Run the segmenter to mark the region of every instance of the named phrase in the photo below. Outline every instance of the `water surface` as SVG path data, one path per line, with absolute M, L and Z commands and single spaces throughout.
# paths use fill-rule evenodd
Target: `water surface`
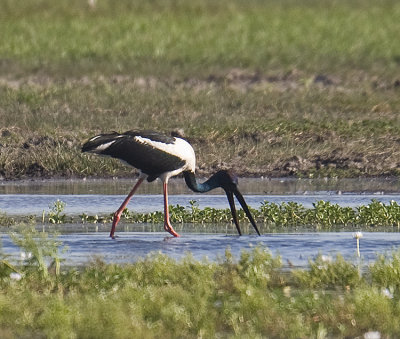
M 109 214 L 115 212 L 124 200 L 125 195 L 83 194 L 79 195 L 45 194 L 4 194 L 0 196 L 0 211 L 10 215 L 41 215 L 43 211 L 47 212 L 57 199 L 62 201 L 67 204 L 64 213 L 74 215 L 85 213 L 90 215 L 101 214 Z M 249 206 L 257 209 L 265 201 L 281 204 L 283 202 L 295 202 L 300 203 L 309 209 L 317 200 L 322 200 L 345 206 L 355 207 L 369 204 L 373 198 L 388 204 L 392 199 L 400 204 L 400 194 L 314 194 L 310 193 L 305 195 L 264 195 L 266 194 L 252 195 L 246 194 L 245 199 Z M 205 195 L 197 194 L 188 194 L 184 195 L 169 195 L 169 203 L 173 205 L 177 204 L 189 208 L 190 206 L 190 200 L 195 200 L 200 208 L 208 207 L 219 208 L 229 208 L 226 195 L 222 194 Z M 134 196 L 128 206 L 131 211 L 142 212 L 163 211 L 163 196 L 159 195 L 139 194 Z
M 120 223 L 117 230 L 117 239 L 113 240 L 108 237 L 110 225 L 77 224 L 61 226 L 60 240 L 68 247 L 68 251 L 63 255 L 67 265 L 81 265 L 98 256 L 109 262 L 132 262 L 152 252 L 161 252 L 178 259 L 190 252 L 198 259 L 218 260 L 229 246 L 235 257 L 239 257 L 241 251 L 250 249 L 259 244 L 266 246 L 275 254 L 281 255 L 285 265 L 306 267 L 309 258 L 314 258 L 320 253 L 325 255 L 329 259 L 340 253 L 347 259 L 358 260 L 355 255 L 356 243 L 352 236 L 352 232 L 308 232 L 265 234 L 260 237 L 251 234 L 240 237 L 234 234 L 235 230 L 232 225 L 227 225 L 226 231 L 218 227 L 218 234 L 192 232 L 184 225 L 176 230 L 182 234 L 181 238 L 173 238 L 165 232 L 157 232 L 161 226 L 135 224 L 128 226 Z M 0 182 L 0 211 L 12 215 L 40 215 L 43 211 L 47 212 L 52 204 L 58 199 L 66 203 L 65 213 L 73 215 L 84 213 L 92 215 L 112 213 L 117 209 L 136 180 L 122 179 L 124 180 L 89 180 Z M 240 188 L 250 206 L 258 208 L 263 201 L 278 203 L 293 201 L 310 208 L 319 199 L 345 206 L 355 207 L 368 204 L 374 199 L 387 203 L 392 200 L 400 202 L 400 187 L 397 179 L 354 179 L 334 180 L 284 179 L 240 179 Z M 200 207 L 228 208 L 227 198 L 220 189 L 206 195 L 194 194 L 184 184 L 183 179 L 174 179 L 170 185 L 170 204 L 178 204 L 189 208 L 189 200 L 196 200 Z M 400 233 L 366 232 L 361 240 L 362 263 L 366 264 L 376 258 L 377 253 L 385 253 L 400 246 Z M 164 209 L 160 182 L 143 184 L 127 208 L 139 212 L 147 212 Z M 18 262 L 20 258 L 20 251 L 11 241 L 7 234 L 8 229 L 3 229 L 2 240 L 3 252 L 11 255 L 11 259 Z
M 400 193 L 400 183 L 399 178 L 375 178 L 333 179 L 324 178 L 320 179 L 273 178 L 239 178 L 239 187 L 242 193 L 251 194 L 285 195 L 312 194 L 352 193 L 355 194 L 385 194 Z M 87 194 L 120 195 L 128 193 L 136 181 L 136 178 L 126 179 L 116 179 L 90 179 L 84 180 L 80 179 L 62 180 L 36 180 L 10 181 L 0 181 L 0 194 L 48 194 L 52 195 L 79 194 Z M 192 192 L 187 187 L 182 178 L 172 178 L 169 183 L 169 190 L 170 194 L 191 194 Z M 143 183 L 138 190 L 138 194 L 158 194 L 162 193 L 162 187 L 159 181 L 155 181 L 151 183 Z M 219 191 L 211 191 L 211 195 Z M 206 179 L 198 179 L 201 181 Z
M 80 265 L 85 264 L 97 257 L 111 263 L 131 263 L 152 252 L 158 252 L 166 254 L 176 259 L 183 258 L 189 251 L 197 260 L 207 259 L 213 261 L 223 257 L 226 249 L 230 248 L 235 258 L 239 258 L 241 250 L 249 250 L 258 245 L 266 246 L 275 255 L 281 255 L 285 267 L 307 267 L 309 258 L 314 258 L 319 254 L 323 254 L 327 260 L 332 260 L 339 253 L 347 259 L 356 262 L 360 261 L 356 255 L 356 241 L 353 237 L 351 232 L 322 232 L 288 233 L 266 234 L 261 236 L 249 235 L 201 234 L 185 233 L 179 238 L 174 238 L 163 232 L 119 232 L 115 240 L 110 239 L 107 232 L 95 232 L 64 234 L 59 237 L 68 248 L 67 252 L 63 254 L 65 265 Z M 375 260 L 378 253 L 388 253 L 400 245 L 400 233 L 364 232 L 361 241 L 361 261 L 364 266 Z M 7 235 L 3 235 L 3 251 L 11 255 L 14 261 L 20 260 L 20 250 L 14 246 Z

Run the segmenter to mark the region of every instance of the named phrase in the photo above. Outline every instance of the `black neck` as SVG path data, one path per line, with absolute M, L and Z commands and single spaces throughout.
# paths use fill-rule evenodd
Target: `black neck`
M 198 183 L 195 176 L 193 172 L 188 171 L 184 171 L 186 172 L 183 172 L 185 180 L 186 183 L 189 188 L 195 192 L 204 193 L 221 186 L 217 179 L 216 175 L 211 176 L 210 178 L 203 183 Z

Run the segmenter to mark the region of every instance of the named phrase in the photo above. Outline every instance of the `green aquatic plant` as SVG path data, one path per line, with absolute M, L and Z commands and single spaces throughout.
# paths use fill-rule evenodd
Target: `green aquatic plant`
M 373 199 L 371 203 L 367 205 L 357 207 L 357 219 L 358 223 L 367 225 L 376 226 L 385 226 L 390 225 L 400 227 L 400 205 L 395 201 L 390 201 L 389 204 L 385 204 L 377 200 Z
M 101 216 L 97 215 L 97 214 L 92 216 L 85 213 L 83 213 L 79 215 L 79 217 L 82 223 L 95 223 L 93 224 L 100 223 L 104 223 L 112 221 L 112 216 Z
M 342 207 L 337 204 L 334 204 L 321 200 L 313 204 L 312 216 L 311 214 L 310 219 L 312 224 L 331 227 L 329 226 L 341 225 L 346 226 L 350 224 L 354 223 L 355 218 L 355 214 L 354 210 L 350 207 Z
M 53 204 L 49 206 L 50 210 L 47 215 L 47 219 L 49 223 L 55 224 L 59 224 L 67 222 L 66 221 L 66 215 L 61 213 L 64 211 L 66 204 L 60 200 L 56 200 Z
M 256 212 L 256 218 L 261 218 L 263 222 L 267 223 L 271 223 L 277 226 L 291 226 L 304 225 L 304 221 L 307 213 L 307 209 L 299 203 L 293 202 L 283 203 L 279 205 L 275 203 L 271 203 L 265 200 L 261 205 L 259 211 Z
M 3 214 L 0 210 L 0 226 L 10 226 L 15 224 L 15 219 L 6 215 L 4 212 Z
M 310 227 L 316 229 L 329 230 L 338 227 L 377 227 L 400 227 L 400 206 L 394 200 L 386 204 L 373 199 L 370 204 L 355 208 L 345 207 L 326 201 L 321 200 L 314 203 L 312 208 L 307 208 L 296 202 L 284 202 L 280 204 L 264 201 L 258 209 L 250 208 L 252 214 L 261 227 L 287 228 L 294 227 Z M 177 205 L 170 205 L 169 210 L 172 223 L 191 224 L 225 224 L 233 222 L 229 209 L 218 209 L 210 207 L 200 208 L 195 200 L 191 200 L 188 207 Z M 163 223 L 163 214 L 159 211 L 144 213 L 139 213 L 125 209 L 122 214 L 122 219 L 127 222 L 142 223 Z M 105 216 L 91 216 L 84 213 L 79 216 L 83 223 L 112 222 L 113 214 Z M 242 208 L 238 212 L 238 218 L 240 222 L 249 222 Z
M 355 208 L 345 207 L 322 200 L 314 202 L 310 209 L 297 202 L 283 202 L 279 204 L 266 201 L 262 202 L 259 208 L 250 208 L 251 213 L 262 228 L 269 230 L 275 230 L 283 228 L 304 227 L 320 230 L 330 230 L 338 228 L 357 228 L 362 227 L 372 228 L 377 227 L 400 228 L 400 205 L 393 200 L 386 204 L 374 199 L 367 205 L 359 206 Z M 224 225 L 232 223 L 232 217 L 229 209 L 220 209 L 209 207 L 200 208 L 196 200 L 191 200 L 188 207 L 180 205 L 169 205 L 171 222 L 191 227 L 190 224 L 200 224 L 204 228 L 207 224 Z M 54 224 L 60 224 L 68 222 L 76 222 L 78 217 L 78 222 L 85 223 L 108 223 L 113 221 L 113 214 L 101 215 L 90 215 L 84 212 L 78 216 L 67 216 L 64 212 L 65 203 L 57 199 L 50 207 L 50 211 L 42 214 L 42 222 L 48 222 Z M 140 213 L 125 208 L 120 219 L 128 223 L 163 224 L 163 213 L 159 211 Z M 3 214 L 0 220 L 5 220 L 4 224 L 11 226 L 18 220 L 24 221 L 28 224 L 35 224 L 36 216 L 27 216 L 9 217 Z M 241 208 L 238 212 L 238 219 L 247 227 L 249 222 L 244 211 Z

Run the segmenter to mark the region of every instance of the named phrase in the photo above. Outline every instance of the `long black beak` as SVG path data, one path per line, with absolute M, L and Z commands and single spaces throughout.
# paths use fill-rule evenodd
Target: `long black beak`
M 233 219 L 239 235 L 242 235 L 239 225 L 235 206 L 233 194 L 234 194 L 241 205 L 249 220 L 259 236 L 260 236 L 260 233 L 254 220 L 244 199 L 240 192 L 237 189 L 233 191 L 226 191 L 226 193 L 230 207 Z

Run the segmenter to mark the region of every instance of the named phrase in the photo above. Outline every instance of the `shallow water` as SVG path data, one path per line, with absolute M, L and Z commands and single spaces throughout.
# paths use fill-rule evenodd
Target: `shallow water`
M 114 212 L 119 206 L 134 183 L 136 179 L 93 180 L 47 180 L 8 182 L 0 182 L 0 211 L 12 215 L 22 214 L 26 215 L 33 214 L 38 215 L 45 211 L 58 199 L 66 203 L 66 214 L 106 214 Z M 309 208 L 315 201 L 324 200 L 344 206 L 349 206 L 353 207 L 368 203 L 373 199 L 377 199 L 386 203 L 391 200 L 400 201 L 400 184 L 397 178 L 380 179 L 260 179 L 240 178 L 239 186 L 249 205 L 257 209 L 264 200 L 277 203 L 293 201 L 300 203 Z M 169 204 L 189 206 L 189 200 L 196 200 L 201 208 L 207 207 L 222 208 L 228 208 L 227 201 L 223 191 L 219 189 L 212 191 L 206 195 L 195 194 L 187 188 L 182 179 L 177 178 L 170 181 L 169 188 L 170 197 Z M 163 209 L 163 201 L 161 193 L 161 184 L 157 181 L 142 184 L 128 207 L 138 212 L 148 212 Z
M 398 178 L 372 178 L 366 179 L 362 178 L 350 179 L 306 179 L 284 178 L 239 178 L 239 187 L 243 194 L 253 194 L 284 195 L 319 194 L 353 193 L 358 194 L 383 194 L 400 193 L 400 182 Z M 57 195 L 84 194 L 123 195 L 129 192 L 136 180 L 135 178 L 129 179 L 96 179 L 80 180 L 76 179 L 66 180 L 35 180 L 13 181 L 0 181 L 0 194 L 44 194 Z M 188 189 L 182 178 L 172 178 L 169 183 L 169 193 L 173 195 L 176 194 L 192 194 L 193 192 Z M 137 193 L 140 194 L 158 194 L 162 193 L 162 188 L 159 181 L 155 181 L 151 183 L 145 183 L 140 186 Z M 209 192 L 211 194 L 218 194 L 218 190 Z
M 48 212 L 50 208 L 58 198 L 66 204 L 64 213 L 74 215 L 85 213 L 90 215 L 99 214 L 109 214 L 115 212 L 123 201 L 126 195 L 82 194 L 83 195 L 16 194 L 5 194 L 0 196 L 0 211 L 10 215 L 41 215 L 43 211 Z M 369 204 L 373 198 L 388 204 L 392 199 L 400 204 L 400 194 L 318 194 L 296 195 L 250 195 L 246 194 L 245 199 L 249 206 L 255 208 L 259 208 L 262 202 L 267 201 L 279 204 L 292 201 L 303 204 L 306 207 L 312 207 L 312 204 L 320 200 L 328 201 L 344 206 L 354 207 Z M 200 208 L 208 207 L 219 208 L 229 208 L 226 196 L 222 194 L 214 195 L 186 194 L 188 195 L 169 195 L 169 202 L 172 206 L 178 204 L 185 207 L 190 207 L 189 200 L 195 200 L 198 204 Z M 163 195 L 156 195 L 140 194 L 134 196 L 128 206 L 128 209 L 138 212 L 163 211 Z
M 199 234 L 183 233 L 180 238 L 174 238 L 163 232 L 120 232 L 115 240 L 108 238 L 108 233 L 100 232 L 63 234 L 59 237 L 68 248 L 67 252 L 63 254 L 65 261 L 64 265 L 82 265 L 97 257 L 101 258 L 107 262 L 120 263 L 129 263 L 152 252 L 160 252 L 177 259 L 183 258 L 189 251 L 198 261 L 206 258 L 213 261 L 223 257 L 226 249 L 230 248 L 233 255 L 238 258 L 242 250 L 248 250 L 260 244 L 269 248 L 273 254 L 281 256 L 285 267 L 307 267 L 309 258 L 314 258 L 319 254 L 323 254 L 327 260 L 335 259 L 336 254 L 340 253 L 347 259 L 355 262 L 359 260 L 356 254 L 356 241 L 352 236 L 352 232 L 320 232 L 267 234 L 259 237 L 254 235 L 245 235 L 240 237 L 236 235 L 214 234 Z M 360 242 L 362 264 L 366 265 L 376 259 L 378 253 L 388 253 L 400 245 L 400 233 L 364 232 Z M 3 235 L 3 251 L 12 255 L 13 260 L 19 261 L 20 256 L 20 250 L 14 246 L 7 235 Z
M 230 247 L 235 257 L 239 257 L 241 251 L 261 244 L 268 247 L 274 254 L 281 254 L 284 264 L 305 267 L 309 258 L 313 258 L 320 253 L 333 258 L 339 251 L 345 258 L 355 260 L 356 242 L 352 237 L 352 232 L 308 232 L 265 234 L 260 237 L 253 235 L 236 236 L 233 225 L 218 228 L 220 233 L 214 234 L 206 233 L 202 230 L 197 233 L 187 226 L 178 226 L 177 231 L 181 233 L 181 238 L 172 238 L 165 232 L 157 232 L 161 226 L 139 225 L 119 225 L 117 230 L 118 238 L 112 241 L 108 236 L 110 225 L 79 224 L 62 226 L 60 239 L 69 250 L 63 255 L 67 265 L 79 265 L 87 263 L 91 258 L 98 256 L 109 262 L 131 262 L 151 252 L 161 252 L 179 259 L 190 251 L 197 260 L 206 257 L 210 260 L 215 260 L 224 255 L 226 248 Z M 118 180 L 57 181 L 11 182 L 0 184 L 0 211 L 12 215 L 39 215 L 46 210 L 58 199 L 66 203 L 65 214 L 75 215 L 83 212 L 90 215 L 112 213 L 117 209 L 135 180 Z M 373 199 L 388 203 L 391 199 L 400 203 L 400 188 L 397 179 L 355 180 L 312 180 L 284 179 L 268 180 L 246 179 L 241 181 L 240 188 L 250 206 L 258 208 L 263 201 L 279 203 L 293 201 L 310 208 L 317 200 L 324 200 L 344 206 L 354 207 L 367 204 Z M 194 194 L 185 187 L 182 180 L 176 179 L 170 183 L 170 203 L 189 207 L 189 200 L 196 200 L 200 207 L 228 208 L 227 198 L 220 189 L 206 195 Z M 400 233 L 365 232 L 361 242 L 363 265 L 375 259 L 377 253 L 384 253 L 400 246 Z M 127 208 L 139 212 L 148 212 L 163 209 L 163 199 L 160 193 L 161 185 L 157 183 L 143 184 Z M 20 250 L 13 245 L 7 234 L 3 229 L 2 240 L 3 253 L 11 254 L 14 261 L 20 260 Z

